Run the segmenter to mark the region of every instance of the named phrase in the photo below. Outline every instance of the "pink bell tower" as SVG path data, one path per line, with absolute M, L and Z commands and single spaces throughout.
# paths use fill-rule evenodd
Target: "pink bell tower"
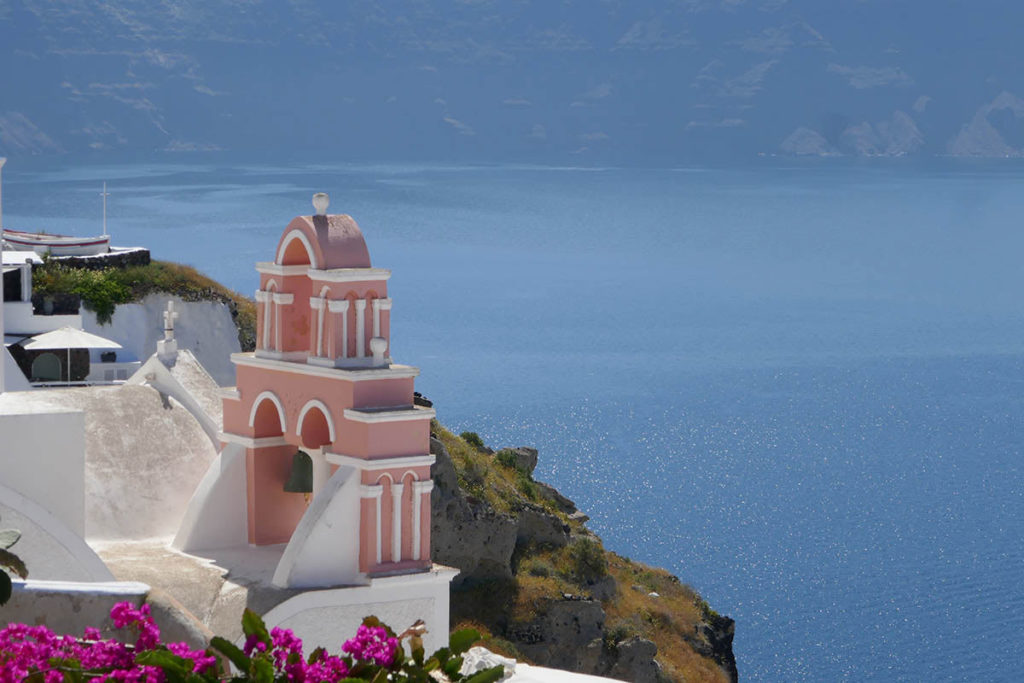
M 414 381 L 419 369 L 391 361 L 389 271 L 372 267 L 362 231 L 349 215 L 327 215 L 328 196 L 319 192 L 313 199 L 316 215 L 295 217 L 284 230 L 272 262 L 257 263 L 261 284 L 256 293 L 257 336 L 255 353 L 233 354 L 238 386 L 223 393 L 223 459 L 217 477 L 225 478 L 230 467 L 244 474 L 245 540 L 249 546 L 286 545 L 274 576 L 275 585 L 294 588 L 365 584 L 373 577 L 430 570 L 430 469 L 429 436 L 434 410 L 413 404 Z M 175 543 L 184 549 L 210 544 L 210 534 L 199 529 L 202 516 L 209 518 L 213 503 L 193 500 L 198 509 Z M 285 490 L 299 448 L 312 458 L 312 492 L 304 494 Z M 211 484 L 208 499 L 228 486 Z

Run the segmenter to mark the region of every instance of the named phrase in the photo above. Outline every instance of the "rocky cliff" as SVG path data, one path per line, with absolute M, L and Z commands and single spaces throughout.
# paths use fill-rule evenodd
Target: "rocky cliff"
M 452 586 L 452 624 L 470 624 L 490 634 L 485 644 L 493 650 L 537 664 L 632 681 L 738 680 L 732 649 L 735 622 L 712 611 L 696 592 L 668 573 L 604 550 L 600 539 L 585 526 L 587 518 L 566 496 L 531 477 L 539 454 L 532 448 L 489 450 L 472 434 L 457 437 L 435 423 L 430 449 L 437 459 L 434 469 L 432 552 L 434 561 L 461 569 Z

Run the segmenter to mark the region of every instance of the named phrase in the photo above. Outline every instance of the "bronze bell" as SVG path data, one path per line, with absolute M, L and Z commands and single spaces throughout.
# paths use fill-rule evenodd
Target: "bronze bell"
M 282 489 L 286 492 L 309 494 L 313 492 L 313 465 L 311 457 L 302 450 L 297 450 L 293 457 L 290 474 Z

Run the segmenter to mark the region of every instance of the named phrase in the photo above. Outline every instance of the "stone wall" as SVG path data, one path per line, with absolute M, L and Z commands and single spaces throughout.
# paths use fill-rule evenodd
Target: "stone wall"
M 109 253 L 90 256 L 69 256 L 51 257 L 66 267 L 98 270 L 106 268 L 123 268 L 138 265 L 148 265 L 150 261 L 150 250 L 140 247 L 112 247 Z
M 98 627 L 109 633 L 115 630 L 109 615 L 111 608 L 118 602 L 128 601 L 138 605 L 142 603 L 150 588 L 144 584 L 132 582 L 90 582 L 86 583 L 38 581 L 31 580 L 26 582 L 15 582 L 12 598 L 0 611 L 0 623 L 24 623 L 47 626 L 56 633 L 81 635 L 87 626 Z M 127 641 L 132 637 L 131 632 L 120 634 Z

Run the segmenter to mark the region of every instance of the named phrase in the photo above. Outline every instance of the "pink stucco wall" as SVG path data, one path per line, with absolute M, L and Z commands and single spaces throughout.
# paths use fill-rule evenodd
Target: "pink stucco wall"
M 382 470 L 364 470 L 362 474 L 361 483 L 367 485 L 372 485 L 379 484 L 382 479 L 389 477 L 393 480 L 401 480 L 407 472 L 412 472 L 417 480 L 423 481 L 430 478 L 430 466 L 417 466 L 413 467 L 390 468 Z
M 429 452 L 429 418 L 412 422 L 387 422 L 370 424 L 344 420 L 336 440 L 336 450 L 347 455 L 371 459 L 398 456 L 421 455 Z
M 297 447 L 324 448 L 336 453 L 373 460 L 428 454 L 430 417 L 417 415 L 411 420 L 372 422 L 344 417 L 345 409 L 404 408 L 413 404 L 414 379 L 398 377 L 356 381 L 342 372 L 310 371 L 299 361 L 266 366 L 237 365 L 237 397 L 224 399 L 224 432 L 246 438 L 280 437 L 286 444 L 246 450 L 249 541 L 258 545 L 287 542 L 308 506 L 302 495 L 282 491 Z M 257 306 L 257 348 L 330 358 L 355 357 L 361 345 L 364 356 L 370 356 L 370 341 L 374 335 L 374 300 L 387 298 L 386 278 L 337 283 L 311 278 L 307 268 L 293 273 L 291 268 L 260 274 L 260 289 L 292 295 L 292 303 Z M 362 470 L 362 484 L 383 487 L 378 520 L 378 498 L 360 498 L 360 569 L 370 572 L 429 566 L 430 496 L 416 496 L 412 483 L 430 478 L 429 466 L 380 470 Z M 283 266 L 311 265 L 319 269 L 370 269 L 370 260 L 360 229 L 349 216 L 295 217 L 280 238 L 274 261 Z M 310 303 L 311 296 L 350 301 L 344 316 L 325 307 L 322 320 Z M 412 561 L 415 509 L 420 510 L 420 560 Z M 400 509 L 401 548 L 393 558 L 394 509 Z M 379 334 L 390 342 L 390 311 L 381 309 Z M 357 324 L 356 300 L 365 301 L 362 332 Z M 392 482 L 403 483 L 401 500 L 393 497 Z M 377 563 L 377 536 L 379 532 L 382 563 Z M 346 329 L 343 354 L 342 327 Z
M 288 445 L 257 449 L 247 449 L 247 466 L 248 530 L 249 542 L 256 545 L 265 545 L 287 542 L 305 511 L 306 502 L 302 494 L 283 492 L 283 486 L 290 472 L 295 446 Z
M 396 378 L 388 379 L 363 381 L 353 384 L 353 407 L 360 408 L 408 406 L 413 404 L 414 384 L 414 378 Z
M 397 402 L 409 406 L 414 385 L 411 377 L 354 382 L 340 377 L 320 376 L 289 372 L 286 366 L 276 369 L 239 365 L 237 369 L 239 399 L 224 399 L 224 424 L 226 433 L 255 438 L 283 436 L 290 444 L 252 451 L 248 460 L 249 525 L 250 543 L 261 544 L 284 542 L 290 537 L 305 508 L 301 495 L 284 493 L 282 487 L 290 471 L 291 458 L 297 447 L 314 448 L 324 446 L 335 452 L 355 457 L 378 458 L 427 454 L 429 450 L 429 417 L 411 421 L 365 423 L 344 419 L 345 408 L 387 405 Z M 391 506 L 389 490 L 382 504 L 385 563 L 391 563 Z M 403 557 L 411 558 L 412 516 L 411 503 L 403 508 Z M 265 391 L 271 391 L 285 411 L 281 416 L 272 398 L 263 396 L 256 408 L 252 427 L 249 423 L 254 403 Z M 315 399 L 327 406 L 326 414 L 317 406 L 310 406 L 300 424 L 299 417 L 304 407 Z M 429 477 L 429 468 L 416 468 L 415 476 L 422 479 Z M 388 474 L 399 481 L 406 474 L 406 470 L 393 470 Z M 336 438 L 330 440 L 329 420 L 333 423 Z M 403 496 L 410 496 L 412 491 L 404 491 Z M 376 479 L 364 483 L 377 484 Z M 363 518 L 363 526 L 371 521 Z
M 285 437 L 296 437 L 299 414 L 309 401 L 316 399 L 326 404 L 337 433 L 335 452 L 366 457 L 424 454 L 429 451 L 429 418 L 415 421 L 366 424 L 346 420 L 343 413 L 346 408 L 410 407 L 413 401 L 414 379 L 405 378 L 353 381 L 342 378 L 302 374 L 281 369 L 273 369 L 241 365 L 236 367 L 240 400 L 227 399 L 223 402 L 225 431 L 244 436 L 256 436 L 248 424 L 253 403 L 264 390 L 272 391 L 284 408 Z M 266 411 L 262 407 L 257 415 L 264 415 Z M 264 436 L 274 432 L 264 431 L 259 435 Z
M 375 292 L 374 296 L 387 297 L 386 280 L 365 280 L 346 282 L 333 282 L 311 277 L 312 290 L 319 293 L 324 287 L 328 287 L 330 299 L 340 299 L 350 296 L 365 298 L 368 292 Z
M 281 305 L 280 310 L 281 334 L 282 346 L 280 350 L 285 352 L 306 351 L 309 347 L 309 331 L 311 311 L 309 301 L 311 294 L 311 287 L 309 279 L 304 275 L 282 277 L 283 283 L 280 291 L 294 294 L 294 302 L 289 305 Z
M 369 572 L 376 564 L 376 501 L 372 498 L 362 498 L 360 508 L 360 553 L 359 566 L 361 572 Z

